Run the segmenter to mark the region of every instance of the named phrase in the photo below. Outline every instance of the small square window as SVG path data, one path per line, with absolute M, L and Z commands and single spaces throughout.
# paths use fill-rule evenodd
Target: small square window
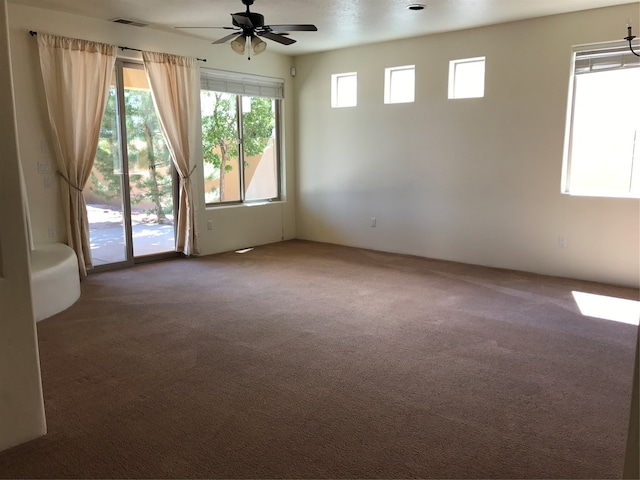
M 352 72 L 350 73 L 333 74 L 331 78 L 331 108 L 353 107 L 357 106 L 357 72 Z
M 402 103 L 410 103 L 415 101 L 415 64 L 406 66 L 386 68 L 385 74 L 384 104 Z
M 449 88 L 448 99 L 473 98 L 484 97 L 485 71 L 485 57 L 477 57 L 468 59 L 454 60 L 450 61 L 449 78 Z

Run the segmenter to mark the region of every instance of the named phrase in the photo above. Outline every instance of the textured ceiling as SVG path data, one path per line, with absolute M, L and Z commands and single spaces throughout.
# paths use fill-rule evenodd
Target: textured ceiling
M 286 47 L 268 41 L 271 51 L 295 55 L 362 44 L 463 29 L 536 17 L 637 2 L 639 0 L 256 0 L 250 10 L 265 15 L 265 24 L 314 23 L 318 28 L 319 32 L 292 32 L 291 36 L 298 42 Z M 213 41 L 226 35 L 228 31 L 217 29 L 187 29 L 175 30 L 175 26 L 231 26 L 230 13 L 245 11 L 240 0 L 8 0 L 12 3 L 63 11 L 108 20 L 123 18 L 147 23 L 148 27 L 172 31 Z M 414 2 L 427 5 L 423 11 L 410 11 L 407 7 Z M 626 19 L 621 19 L 620 32 L 624 35 Z

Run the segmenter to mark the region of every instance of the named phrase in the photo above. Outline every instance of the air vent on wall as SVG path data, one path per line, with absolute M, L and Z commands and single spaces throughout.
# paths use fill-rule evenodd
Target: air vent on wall
M 141 22 L 140 22 L 122 18 L 117 18 L 111 21 L 115 22 L 113 23 L 118 23 L 140 27 L 145 27 L 149 25 Z

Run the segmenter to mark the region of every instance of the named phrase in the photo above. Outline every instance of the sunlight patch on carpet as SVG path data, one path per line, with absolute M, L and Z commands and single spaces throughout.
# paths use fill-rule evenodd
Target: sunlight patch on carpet
M 593 294 L 583 292 L 573 291 L 572 293 L 577 305 L 582 315 L 592 317 L 613 321 L 634 325 L 638 325 L 640 317 L 640 302 L 632 300 Z

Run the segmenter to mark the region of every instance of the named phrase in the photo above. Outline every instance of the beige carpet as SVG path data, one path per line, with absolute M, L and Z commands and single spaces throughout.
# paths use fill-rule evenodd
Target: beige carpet
M 611 478 L 621 476 L 629 409 L 636 326 L 581 316 L 571 292 L 578 291 L 638 299 L 636 290 L 299 241 L 291 241 L 258 248 L 246 254 L 231 253 L 196 259 L 181 259 L 92 275 L 84 281 L 82 299 L 68 310 L 38 324 L 43 380 L 49 435 L 0 454 L 0 477 L 23 478 L 132 478 Z

